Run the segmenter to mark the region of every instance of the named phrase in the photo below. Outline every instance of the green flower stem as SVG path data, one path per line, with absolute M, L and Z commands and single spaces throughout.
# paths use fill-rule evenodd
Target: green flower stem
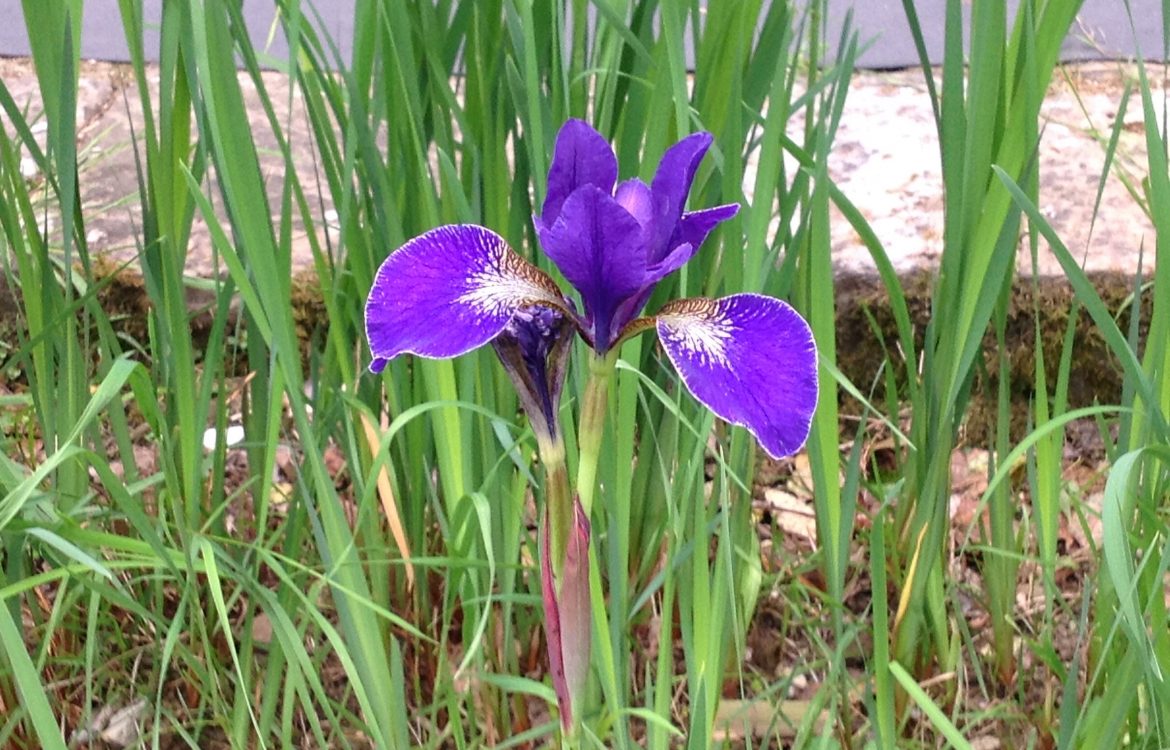
M 565 458 L 566 453 L 563 439 L 559 432 L 556 436 L 538 436 L 538 449 L 545 475 L 546 512 L 549 516 L 550 537 L 549 542 L 552 569 L 556 580 L 561 581 L 568 537 L 573 521 L 572 495 Z
M 597 474 L 600 449 L 604 431 L 608 392 L 617 360 L 617 348 L 603 355 L 592 353 L 589 360 L 589 377 L 583 398 L 579 424 L 579 458 L 577 482 L 577 494 L 587 517 L 591 514 L 592 506 L 597 483 Z
M 553 587 L 559 608 L 565 603 L 561 601 L 563 589 L 568 546 L 575 521 L 575 512 L 565 457 L 566 453 L 563 439 L 558 431 L 557 436 L 537 435 L 538 448 L 545 475 L 546 512 L 548 524 L 541 533 L 548 533 L 547 543 L 548 564 L 553 574 Z M 572 722 L 563 730 L 561 746 L 562 750 L 577 750 L 580 746 L 580 688 L 574 692 L 570 683 L 570 706 L 561 705 L 562 712 L 567 710 Z M 561 641 L 556 643 L 550 636 L 549 649 L 562 649 L 561 662 L 564 666 L 564 634 L 571 624 L 568 620 L 569 613 L 561 612 Z M 574 646 L 580 649 L 581 643 Z

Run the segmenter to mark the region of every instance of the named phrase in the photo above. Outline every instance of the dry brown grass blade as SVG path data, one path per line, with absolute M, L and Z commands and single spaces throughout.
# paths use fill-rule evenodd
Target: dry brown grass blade
M 409 546 L 390 480 L 388 469 L 384 464 L 376 477 L 378 495 L 396 545 L 404 563 L 409 588 L 414 589 L 414 571 Z M 360 413 L 361 420 L 368 446 L 372 456 L 376 456 L 380 443 L 378 431 L 365 413 Z

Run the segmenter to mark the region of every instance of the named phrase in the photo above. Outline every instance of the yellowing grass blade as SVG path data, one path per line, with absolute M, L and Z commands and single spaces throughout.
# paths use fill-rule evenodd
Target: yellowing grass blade
M 396 545 L 405 565 L 408 587 L 414 589 L 414 571 L 409 546 L 390 480 L 387 466 L 383 464 L 377 474 L 376 480 L 378 495 L 391 530 Z M 380 442 L 378 432 L 368 416 L 363 412 L 359 412 L 367 443 L 372 456 L 378 456 Z

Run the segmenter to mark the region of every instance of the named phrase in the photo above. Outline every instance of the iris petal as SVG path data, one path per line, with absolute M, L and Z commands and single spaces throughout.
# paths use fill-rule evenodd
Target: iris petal
M 586 185 L 592 185 L 608 194 L 612 193 L 618 170 L 617 160 L 609 144 L 604 137 L 584 121 L 573 119 L 567 121 L 561 128 L 557 137 L 547 182 L 547 192 L 539 222 L 549 227 L 558 219 L 564 203 L 573 192 Z
M 685 214 L 677 224 L 671 239 L 667 246 L 668 250 L 662 258 L 648 268 L 648 280 L 656 283 L 687 263 L 693 257 L 714 227 L 723 221 L 735 216 L 739 208 L 738 203 L 725 205 Z
M 520 307 L 540 301 L 559 307 L 565 305 L 555 284 L 548 276 L 513 252 L 499 235 L 476 225 L 452 225 L 436 228 L 413 239 L 391 254 L 378 270 L 366 306 L 366 329 L 368 342 L 374 357 L 369 369 L 379 373 L 390 359 L 405 352 L 432 358 L 451 358 L 483 345 L 499 334 Z
M 559 217 L 553 226 L 539 229 L 541 245 L 571 284 L 580 292 L 589 326 L 592 346 L 599 351 L 605 351 L 613 339 L 614 315 L 619 304 L 643 288 L 646 272 L 645 252 L 638 221 L 607 193 L 594 186 L 585 186 L 574 192 L 564 203 Z
M 649 225 L 653 217 L 653 198 L 649 187 L 639 179 L 633 178 L 618 184 L 615 195 L 615 200 L 624 208 L 644 227 Z
M 654 203 L 655 234 L 652 241 L 650 263 L 659 262 L 671 248 L 669 242 L 680 219 L 698 167 L 713 140 L 710 133 L 702 132 L 688 136 L 672 146 L 664 154 L 651 184 Z
M 740 294 L 718 299 L 683 299 L 667 304 L 657 317 L 657 329 L 664 348 L 691 393 L 721 418 L 748 428 L 770 455 L 778 458 L 799 451 L 807 437 L 818 394 L 816 345 L 809 327 L 794 309 L 780 300 L 756 294 Z
M 739 211 L 739 204 L 727 204 L 697 211 L 685 213 L 676 227 L 670 243 L 671 248 L 684 243 L 689 244 L 696 248 L 702 245 L 709 233 L 720 223 L 734 217 Z
M 657 262 L 648 267 L 643 290 L 638 294 L 625 300 L 616 313 L 619 327 L 635 318 L 648 301 L 657 283 L 687 263 L 695 254 L 712 229 L 719 223 L 734 216 L 738 212 L 739 204 L 729 204 L 683 215 L 668 246 L 670 250 Z

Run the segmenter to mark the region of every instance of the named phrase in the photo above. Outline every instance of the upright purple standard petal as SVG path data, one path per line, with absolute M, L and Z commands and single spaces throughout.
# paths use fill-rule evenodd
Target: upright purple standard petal
M 538 301 L 561 307 L 564 303 L 555 284 L 547 275 L 514 253 L 502 238 L 487 229 L 473 225 L 452 225 L 436 228 L 408 242 L 385 260 L 377 273 L 366 304 L 366 331 L 373 358 L 369 369 L 379 373 L 390 359 L 405 352 L 432 358 L 453 357 L 483 345 L 499 334 L 520 307 Z
M 653 221 L 653 197 L 649 187 L 639 179 L 633 178 L 619 184 L 615 193 L 615 201 L 624 208 L 645 228 Z
M 668 149 L 663 156 L 652 182 L 654 228 L 648 255 L 648 262 L 654 264 L 662 260 L 673 247 L 670 243 L 683 212 L 698 166 L 713 141 L 711 133 L 701 132 L 686 137 Z
M 598 351 L 605 351 L 616 336 L 614 316 L 620 303 L 643 288 L 646 272 L 646 264 L 640 226 L 633 216 L 607 193 L 591 185 L 577 189 L 566 201 L 554 226 L 539 230 L 542 247 L 569 281 L 581 294 L 591 345 Z M 618 321 L 619 327 L 627 321 Z
M 619 331 L 629 322 L 633 320 L 645 306 L 658 282 L 684 265 L 693 257 L 712 229 L 719 223 L 735 216 L 739 209 L 738 204 L 728 204 L 685 214 L 677 225 L 669 245 L 670 251 L 657 262 L 648 266 L 642 290 L 637 294 L 626 299 L 619 307 L 615 315 Z
M 614 154 L 601 135 L 581 120 L 571 120 L 563 126 L 558 136 L 548 179 L 548 192 L 541 215 L 533 218 L 542 247 L 582 297 L 585 338 L 595 351 L 604 353 L 623 337 L 626 326 L 638 316 L 659 281 L 686 263 L 697 251 L 711 230 L 719 223 L 734 216 L 739 206 L 732 204 L 684 214 L 685 207 L 698 167 L 713 141 L 710 133 L 698 133 L 685 137 L 665 151 L 650 186 L 633 177 L 614 187 L 618 168 Z
M 798 451 L 807 438 L 818 394 L 816 345 L 809 326 L 788 304 L 764 295 L 740 294 L 718 299 L 685 299 L 668 303 L 657 316 L 657 329 L 664 348 L 691 393 L 721 418 L 749 429 L 770 455 L 778 458 Z
M 558 134 L 547 180 L 547 193 L 538 224 L 550 225 L 556 221 L 564 203 L 573 192 L 586 185 L 593 185 L 607 194 L 612 193 L 618 170 L 617 160 L 609 144 L 602 135 L 582 120 L 570 119 L 562 126 Z

